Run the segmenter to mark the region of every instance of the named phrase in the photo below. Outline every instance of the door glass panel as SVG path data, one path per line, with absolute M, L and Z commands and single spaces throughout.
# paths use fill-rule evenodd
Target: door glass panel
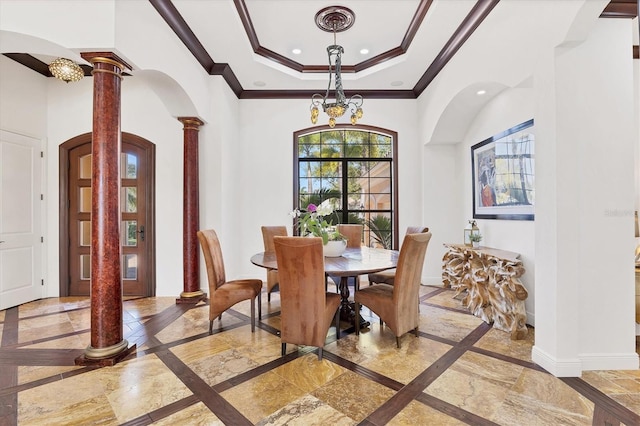
M 92 156 L 93 155 L 89 154 L 79 158 L 79 178 L 84 179 L 90 179 L 91 177 L 92 168 L 91 161 Z
M 123 221 L 122 224 L 122 238 L 121 236 L 123 246 L 132 247 L 137 246 L 137 221 L 133 220 L 131 221 Z
M 123 153 L 121 163 L 121 177 L 127 179 L 133 179 L 137 178 L 137 158 L 135 155 L 128 153 Z
M 121 202 L 122 206 L 122 212 L 129 213 L 133 213 L 137 212 L 137 187 L 122 187 L 122 198 Z
M 80 227 L 80 245 L 83 246 L 90 246 L 91 244 L 91 222 L 89 221 L 80 221 L 79 225 Z
M 80 255 L 80 279 L 83 280 L 89 280 L 91 277 L 91 266 L 90 255 L 84 254 L 86 255 Z
M 91 191 L 91 187 L 81 187 L 80 190 L 80 202 L 79 211 L 82 212 L 86 212 L 90 213 L 91 211 L 91 198 L 92 196 Z
M 137 279 L 137 254 L 125 254 L 123 257 L 123 279 L 127 280 L 133 280 Z

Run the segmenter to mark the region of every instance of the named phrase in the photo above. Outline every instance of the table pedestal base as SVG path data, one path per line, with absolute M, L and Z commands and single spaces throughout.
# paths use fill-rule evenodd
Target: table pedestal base
M 355 320 L 356 316 L 355 309 L 355 303 L 349 301 L 349 296 L 350 296 L 348 284 L 349 277 L 344 276 L 340 278 L 339 288 L 341 297 L 340 316 L 341 321 L 347 322 L 355 327 Z M 365 320 L 360 316 L 360 328 L 366 328 L 370 326 L 369 322 Z M 354 285 L 354 292 L 357 291 L 357 281 Z M 354 277 L 355 280 L 358 280 L 358 277 Z

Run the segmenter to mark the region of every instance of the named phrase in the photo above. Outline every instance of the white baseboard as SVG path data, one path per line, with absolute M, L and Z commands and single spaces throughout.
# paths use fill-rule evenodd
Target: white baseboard
M 548 354 L 537 346 L 534 346 L 532 350 L 532 360 L 550 373 L 557 377 L 580 377 L 582 370 L 582 364 L 579 358 L 560 360 Z
M 594 354 L 584 354 L 578 355 L 582 362 L 582 367 L 583 371 L 592 370 L 637 370 L 639 367 L 640 360 L 637 353 L 633 352 L 634 353 L 622 353 L 614 354 L 610 353 Z

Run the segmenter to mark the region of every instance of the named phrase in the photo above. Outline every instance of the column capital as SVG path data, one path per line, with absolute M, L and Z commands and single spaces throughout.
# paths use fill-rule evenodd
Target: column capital
M 203 121 L 196 117 L 178 117 L 178 119 L 184 126 L 185 131 L 186 129 L 199 130 L 199 127 L 205 124 Z
M 119 68 L 121 72 L 127 69 L 131 71 L 132 67 L 117 55 L 112 52 L 84 52 L 80 54 L 83 59 L 87 60 L 93 64 L 98 63 L 107 63 L 115 66 Z

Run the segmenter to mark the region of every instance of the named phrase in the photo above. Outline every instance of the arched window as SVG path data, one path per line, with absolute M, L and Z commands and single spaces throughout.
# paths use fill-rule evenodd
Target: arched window
M 331 220 L 335 223 L 364 223 L 364 245 L 372 247 L 398 248 L 397 192 L 397 133 L 388 130 L 369 126 L 336 125 L 333 129 L 316 127 L 302 130 L 294 133 L 294 151 L 295 155 L 294 174 L 294 208 L 305 209 L 310 202 L 317 205 L 328 203 L 336 210 L 335 216 Z

